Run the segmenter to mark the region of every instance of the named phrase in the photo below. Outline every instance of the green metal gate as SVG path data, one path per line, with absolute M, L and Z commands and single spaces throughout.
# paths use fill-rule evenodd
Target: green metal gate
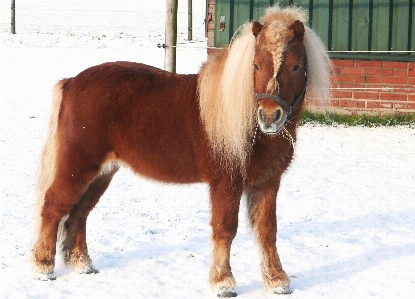
M 325 43 L 330 52 L 330 57 L 342 58 L 381 59 L 407 61 L 415 61 L 415 32 L 413 0 L 306 0 L 302 1 L 286 0 L 275 1 L 271 0 L 216 0 L 214 43 L 217 48 L 228 44 L 234 33 L 239 27 L 249 20 L 260 20 L 266 7 L 277 3 L 281 6 L 296 5 L 305 8 L 309 13 L 309 25 L 315 30 Z

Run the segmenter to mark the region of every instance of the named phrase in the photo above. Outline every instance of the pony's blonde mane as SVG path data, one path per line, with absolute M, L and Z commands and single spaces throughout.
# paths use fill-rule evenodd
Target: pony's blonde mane
M 207 62 L 203 65 L 199 74 L 198 91 L 201 118 L 213 154 L 222 158 L 222 162 L 232 165 L 244 166 L 252 149 L 251 140 L 255 130 L 257 105 L 254 94 L 254 87 L 253 74 L 254 70 L 253 61 L 256 43 L 273 54 L 274 71 L 276 75 L 282 63 L 287 43 L 293 36 L 293 32 L 289 28 L 297 19 L 304 24 L 308 21 L 306 11 L 296 7 L 281 8 L 277 6 L 267 8 L 263 21 L 264 27 L 256 40 L 253 34 L 251 23 L 245 24 L 240 31 L 240 36 L 234 39 L 228 49 L 210 56 Z M 324 102 L 329 98 L 329 80 L 331 67 L 324 45 L 314 32 L 305 25 L 304 44 L 306 51 L 308 66 L 307 72 L 309 80 L 308 87 L 308 95 Z M 275 89 L 275 85 L 269 84 L 268 89 Z
M 307 59 L 307 75 L 308 79 L 307 92 L 307 97 L 315 99 L 319 101 L 321 106 L 327 106 L 331 97 L 330 92 L 330 77 L 334 74 L 332 66 L 325 46 L 321 40 L 311 28 L 305 26 L 304 43 Z
M 242 35 L 233 41 L 228 49 L 210 57 L 207 63 L 203 66 L 199 75 L 198 90 L 201 118 L 204 125 L 211 148 L 214 154 L 218 154 L 217 157 L 223 157 L 222 163 L 233 163 L 244 164 L 251 147 L 247 141 L 254 131 L 255 126 L 256 104 L 254 96 L 253 67 L 253 58 L 255 51 L 255 38 L 252 32 L 252 24 L 246 24 L 242 30 Z

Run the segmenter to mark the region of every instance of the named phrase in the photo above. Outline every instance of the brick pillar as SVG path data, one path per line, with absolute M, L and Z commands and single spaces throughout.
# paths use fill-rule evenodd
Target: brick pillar
M 215 20 L 215 12 L 216 0 L 207 0 L 206 22 L 206 30 L 207 30 L 206 34 L 208 39 L 207 44 L 208 47 L 213 47 L 214 45 L 214 40 Z M 211 54 L 214 50 L 212 49 L 208 49 L 208 54 Z

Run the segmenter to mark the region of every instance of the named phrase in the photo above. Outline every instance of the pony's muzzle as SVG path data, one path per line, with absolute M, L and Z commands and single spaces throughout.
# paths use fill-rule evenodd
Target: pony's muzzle
M 262 132 L 268 134 L 276 134 L 280 132 L 285 123 L 287 116 L 286 110 L 279 106 L 273 109 L 268 109 L 261 107 L 258 108 L 257 115 L 259 127 Z

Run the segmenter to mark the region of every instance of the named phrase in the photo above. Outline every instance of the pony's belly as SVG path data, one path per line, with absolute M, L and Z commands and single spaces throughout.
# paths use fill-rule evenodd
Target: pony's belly
M 171 155 L 159 156 L 153 156 L 150 154 L 139 154 L 134 157 L 125 158 L 121 157 L 122 164 L 128 166 L 136 173 L 148 178 L 162 182 L 173 183 L 195 183 L 201 181 L 201 177 L 198 171 L 195 163 L 192 158 L 184 156 L 178 157 L 171 157 Z

